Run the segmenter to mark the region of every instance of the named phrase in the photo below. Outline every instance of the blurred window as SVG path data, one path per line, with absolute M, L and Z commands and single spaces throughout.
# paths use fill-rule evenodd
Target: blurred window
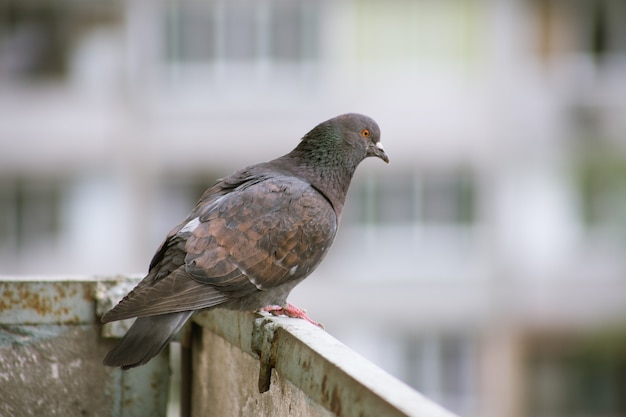
M 34 247 L 51 244 L 59 237 L 61 226 L 62 185 L 61 181 L 40 180 L 16 178 L 0 180 L 0 248 L 7 253 L 19 254 L 27 252 Z
M 29 79 L 48 78 L 62 78 L 67 75 L 73 49 L 86 33 L 104 24 L 118 23 L 120 19 L 120 10 L 117 2 L 52 2 L 44 0 L 23 1 L 19 0 L 7 0 L 0 2 L 0 76 Z
M 528 396 L 527 415 L 556 417 L 575 416 L 626 416 L 626 336 L 622 334 L 607 335 L 593 337 L 570 337 L 537 339 L 530 342 L 530 350 L 528 356 L 528 378 L 526 382 Z
M 620 152 L 610 152 L 603 153 L 593 152 L 586 153 L 584 159 L 580 165 L 578 178 L 582 199 L 583 218 L 587 227 L 606 229 L 625 237 L 626 231 L 626 159 L 622 158 Z
M 318 20 L 317 2 L 308 2 L 304 0 L 278 0 L 256 1 L 236 0 L 238 1 L 180 1 L 168 9 L 167 18 L 167 43 L 168 59 L 173 62 L 213 62 L 217 61 L 234 62 L 252 62 L 261 60 L 297 62 L 315 59 L 317 55 Z
M 425 395 L 460 415 L 471 414 L 476 395 L 474 389 L 477 376 L 475 370 L 476 365 L 475 344 L 472 337 L 464 334 L 453 334 L 441 335 L 431 334 L 408 340 L 406 344 L 407 363 L 406 374 L 406 382 Z
M 440 73 L 444 71 L 474 71 L 478 63 L 484 59 L 487 46 L 485 42 L 489 36 L 485 29 L 485 17 L 488 13 L 485 2 L 473 0 L 433 1 L 380 1 L 359 0 L 355 2 L 356 57 L 365 70 L 376 70 L 381 67 L 391 67 L 396 75 L 403 68 L 410 68 L 414 71 L 422 71 L 426 68 L 435 69 Z
M 626 54 L 626 3 L 622 0 L 594 0 L 560 1 L 530 0 L 531 4 L 536 16 L 537 26 L 537 50 L 542 59 L 548 61 L 558 55 L 573 53 L 587 53 L 600 63 L 607 57 Z
M 449 174 L 425 176 L 422 182 L 421 202 L 422 210 L 421 215 L 424 223 L 445 224 L 469 224 L 474 222 L 474 185 L 473 181 L 467 173 L 459 172 L 454 172 Z
M 471 174 L 465 171 L 453 171 L 451 172 L 427 172 L 419 174 L 407 173 L 399 175 L 386 175 L 378 177 L 370 177 L 360 187 L 360 205 L 350 210 L 357 210 L 359 214 L 351 214 L 362 223 L 369 224 L 406 224 L 417 223 L 427 225 L 469 225 L 475 222 L 475 187 L 474 180 Z

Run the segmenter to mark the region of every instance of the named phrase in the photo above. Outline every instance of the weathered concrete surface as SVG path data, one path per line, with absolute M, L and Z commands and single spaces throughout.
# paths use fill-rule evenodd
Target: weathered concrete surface
M 0 278 L 0 416 L 103 416 L 120 417 L 165 415 L 169 378 L 169 366 L 167 354 L 158 357 L 145 367 L 127 371 L 102 366 L 103 356 L 118 340 L 101 337 L 102 327 L 98 321 L 95 296 L 99 284 L 114 285 L 125 278 L 104 280 L 80 279 Z
M 191 334 L 193 371 L 191 403 L 192 416 L 260 416 L 415 417 L 455 417 L 451 413 L 434 403 L 363 358 L 320 329 L 302 320 L 243 313 L 216 309 L 198 314 L 193 318 L 196 325 Z
M 56 326 L 52 325 L 28 325 L 4 327 L 0 330 L 1 343 L 0 370 L 0 389 L 2 393 L 0 404 L 0 416 L 41 415 L 106 415 L 101 411 L 109 409 L 115 400 L 115 391 L 110 389 L 102 389 L 103 382 L 109 379 L 106 370 L 95 361 L 89 359 L 95 354 L 105 352 L 106 346 L 99 346 L 97 331 L 87 325 Z M 93 395 L 100 391 L 102 395 Z
M 275 371 L 272 375 L 270 391 L 260 394 L 258 388 L 259 360 L 241 350 L 205 328 L 194 333 L 193 346 L 192 416 L 215 417 L 238 417 L 242 416 L 275 417 L 281 416 L 300 417 L 329 417 L 335 415 L 310 399 L 292 383 L 283 379 Z

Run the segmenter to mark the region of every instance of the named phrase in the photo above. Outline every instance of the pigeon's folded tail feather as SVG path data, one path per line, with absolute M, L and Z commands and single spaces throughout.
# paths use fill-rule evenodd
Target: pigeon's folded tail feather
M 220 304 L 227 300 L 227 296 L 215 288 L 197 283 L 192 279 L 181 268 L 171 273 L 167 280 L 163 280 L 153 283 L 148 279 L 144 280 L 134 289 L 118 304 L 100 319 L 103 323 L 136 317 L 163 315 L 207 308 Z
M 154 357 L 159 354 L 184 325 L 188 319 L 193 313 L 193 311 L 185 311 L 183 312 L 166 314 L 154 316 L 142 317 L 137 318 L 136 320 L 117 346 L 110 351 L 103 360 L 103 364 L 109 366 L 121 366 L 123 370 L 145 364 Z

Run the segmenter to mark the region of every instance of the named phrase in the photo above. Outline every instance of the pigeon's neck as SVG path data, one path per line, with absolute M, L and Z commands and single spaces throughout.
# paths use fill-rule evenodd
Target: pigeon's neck
M 338 217 L 340 216 L 344 205 L 348 189 L 357 166 L 359 162 L 344 159 L 340 160 L 335 160 L 328 158 L 311 158 L 306 155 L 292 154 L 286 155 L 282 158 L 293 173 L 309 182 L 312 186 L 326 197 L 333 207 Z

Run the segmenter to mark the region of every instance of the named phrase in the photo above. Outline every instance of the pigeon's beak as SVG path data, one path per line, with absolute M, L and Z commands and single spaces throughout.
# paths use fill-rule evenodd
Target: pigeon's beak
M 384 150 L 384 148 L 381 142 L 379 141 L 380 142 L 373 143 L 368 147 L 367 156 L 373 156 L 377 157 L 381 159 L 387 163 L 389 163 L 389 159 L 387 155 Z

